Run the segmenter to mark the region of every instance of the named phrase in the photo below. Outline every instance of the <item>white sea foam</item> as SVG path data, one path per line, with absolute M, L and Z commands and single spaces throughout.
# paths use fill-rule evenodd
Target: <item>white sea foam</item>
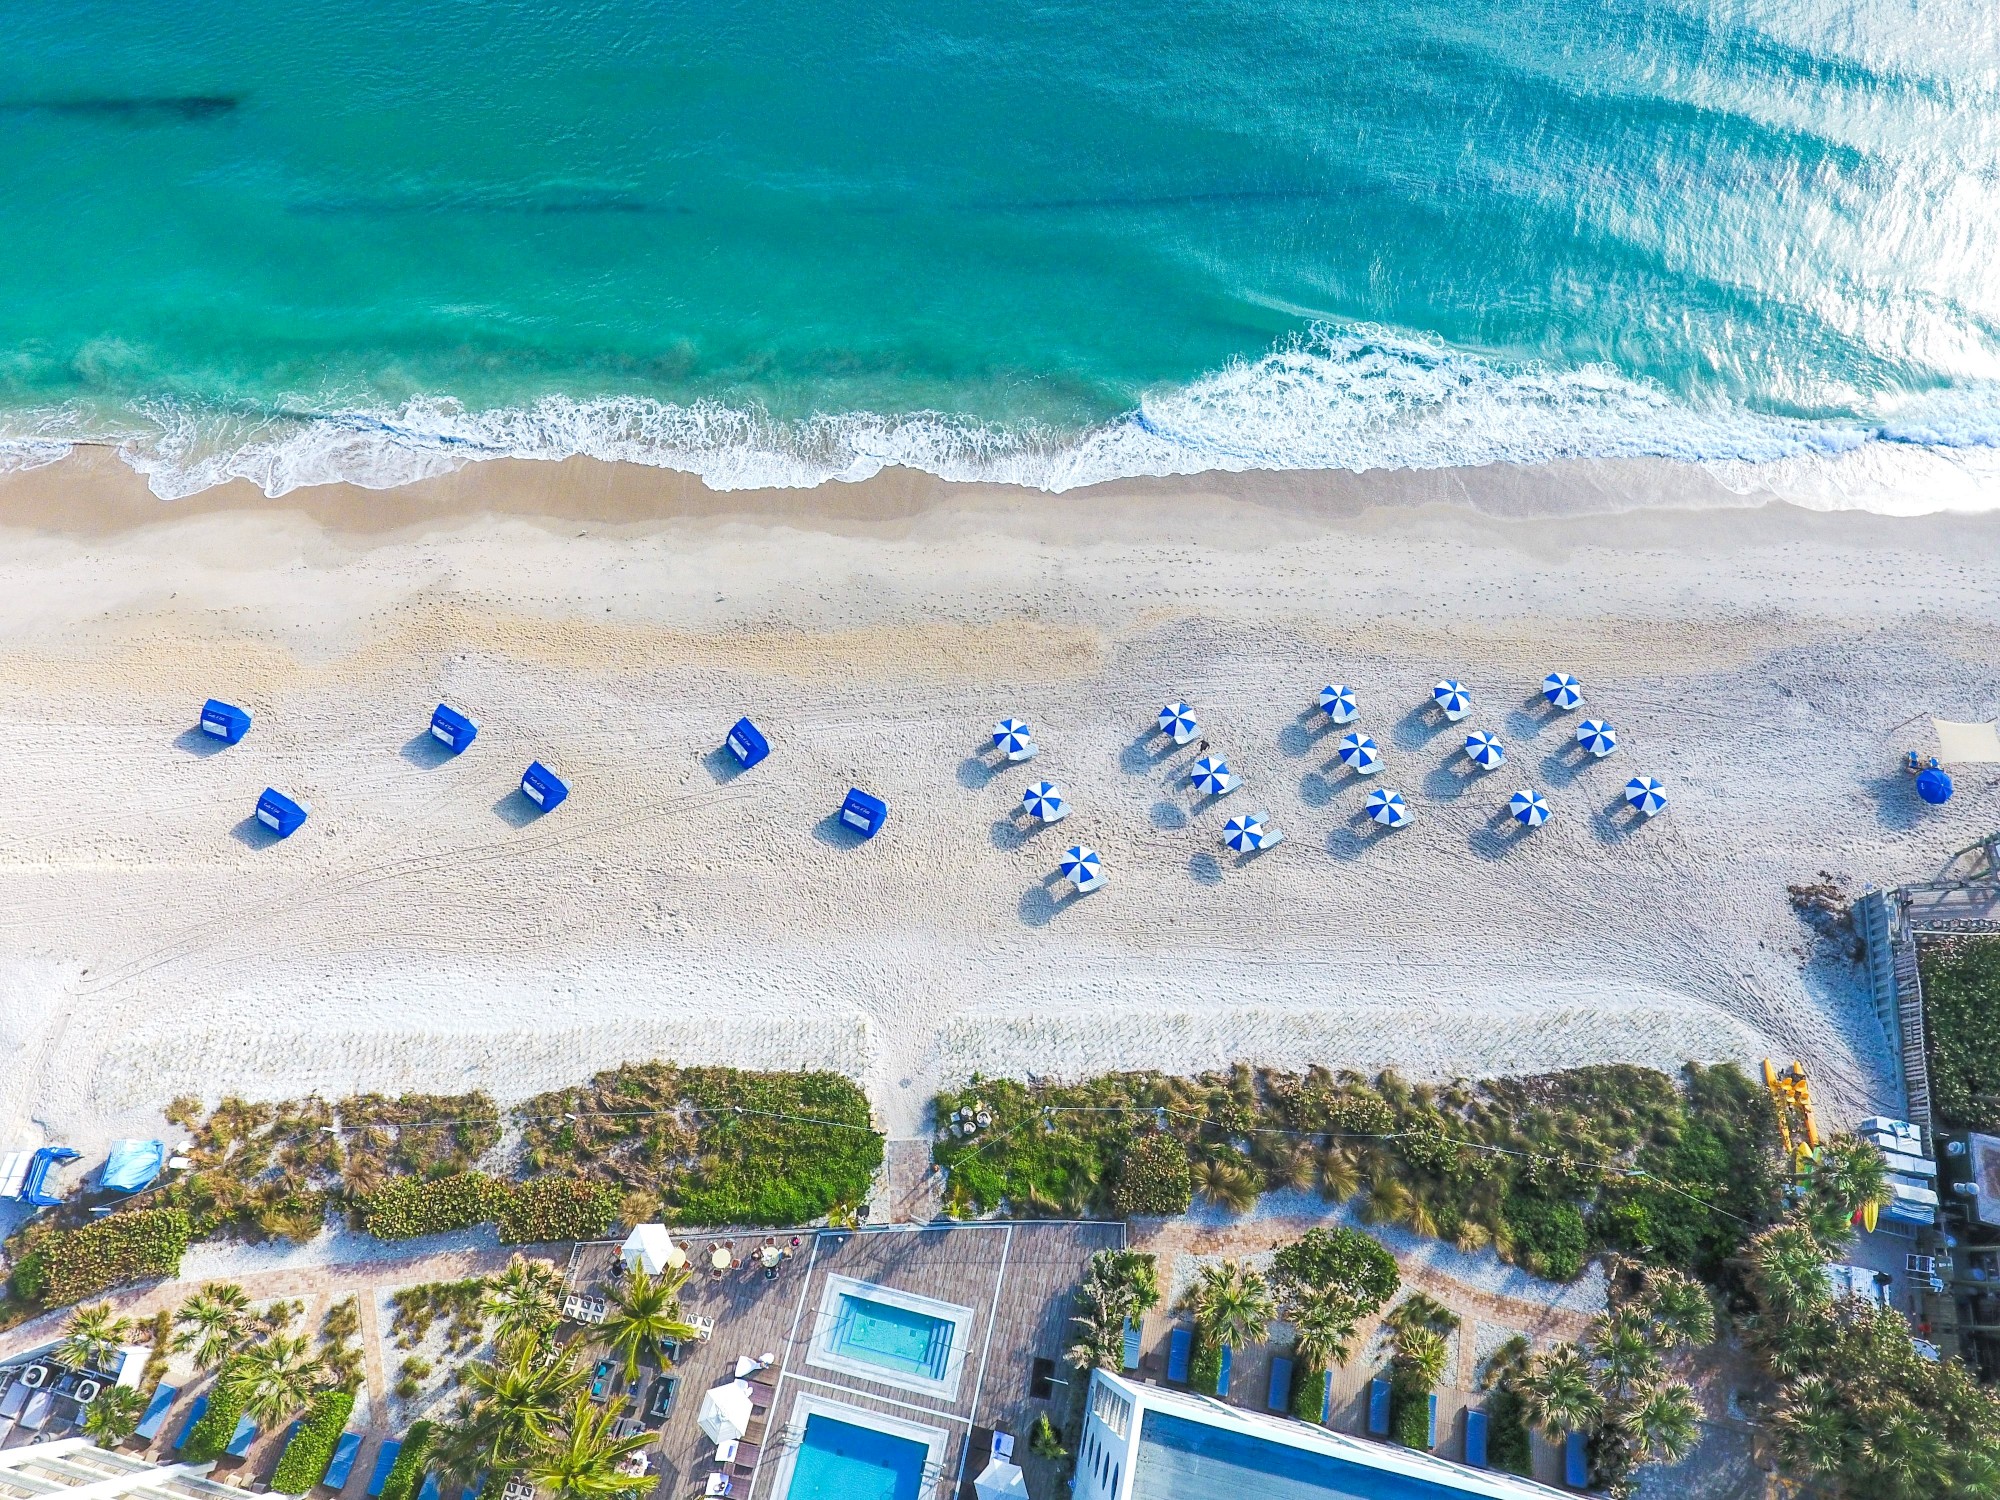
M 1320 331 L 1177 388 L 1150 395 L 1125 417 L 1080 433 L 997 425 L 931 411 L 896 415 L 855 412 L 793 421 L 704 401 L 680 406 L 628 395 L 586 401 L 553 395 L 522 407 L 475 411 L 450 398 L 414 399 L 397 410 L 270 414 L 252 424 L 165 405 L 147 410 L 147 432 L 121 435 L 120 452 L 164 499 L 241 478 L 274 498 L 303 487 L 341 482 L 382 489 L 440 475 L 485 458 L 552 460 L 581 456 L 684 470 L 718 491 L 860 481 L 892 466 L 1058 492 L 1118 479 L 1241 471 L 1427 469 L 1565 460 L 1656 458 L 1695 463 L 1748 502 L 1777 496 L 1821 507 L 1907 512 L 2000 507 L 2000 390 L 1978 387 L 1910 402 L 1887 421 L 1808 420 L 1758 413 L 1722 401 L 1700 407 L 1605 368 L 1510 367 L 1401 334 Z M 13 468 L 62 456 L 45 423 L 35 439 L 14 445 Z

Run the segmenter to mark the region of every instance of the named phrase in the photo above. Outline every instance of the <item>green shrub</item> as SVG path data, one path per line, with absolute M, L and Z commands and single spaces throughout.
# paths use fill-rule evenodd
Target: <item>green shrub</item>
M 435 1424 L 428 1420 L 420 1420 L 412 1424 L 404 1436 L 401 1448 L 385 1480 L 380 1500 L 414 1500 L 428 1471 L 430 1453 L 437 1430 Z
M 1400 1274 L 1394 1256 L 1372 1237 L 1355 1229 L 1312 1227 L 1298 1240 L 1282 1248 L 1274 1255 L 1272 1281 L 1283 1292 L 1337 1290 L 1354 1310 L 1356 1317 L 1364 1317 L 1382 1307 L 1400 1288 Z
M 1194 1333 L 1190 1362 L 1189 1385 L 1202 1394 L 1217 1395 L 1220 1383 L 1222 1360 L 1222 1346 L 1220 1342 L 1207 1338 L 1198 1331 Z
M 534 1243 L 602 1238 L 615 1222 L 620 1195 L 608 1185 L 574 1177 L 548 1176 L 519 1185 L 510 1191 L 499 1215 L 499 1232 L 502 1243 Z
M 2000 1132 L 2000 940 L 1973 938 L 1923 944 L 1920 950 L 1920 970 L 1929 1050 L 1932 1096 L 1942 1129 L 1962 1128 L 1991 1133 Z
M 392 1240 L 462 1229 L 497 1219 L 509 1203 L 508 1186 L 482 1172 L 466 1172 L 430 1181 L 408 1177 L 391 1180 L 365 1202 L 365 1222 L 368 1233 L 380 1239 Z
M 1429 1447 L 1431 1390 L 1392 1378 L 1390 1435 L 1394 1441 L 1406 1447 L 1427 1451 Z
M 1525 1477 L 1533 1477 L 1533 1460 L 1531 1435 L 1522 1398 L 1511 1389 L 1503 1388 L 1494 1392 L 1487 1401 L 1485 1409 L 1488 1419 L 1488 1461 L 1493 1468 Z
M 342 1389 L 322 1391 L 315 1396 L 279 1460 L 270 1483 L 272 1490 L 292 1495 L 305 1494 L 323 1479 L 356 1400 L 353 1391 Z
M 1295 1362 L 1290 1400 L 1291 1414 L 1300 1420 L 1317 1424 L 1324 1422 L 1324 1406 L 1326 1395 L 1325 1370 Z
M 1112 1208 L 1121 1218 L 1176 1215 L 1187 1212 L 1193 1195 L 1188 1149 L 1178 1138 L 1164 1131 L 1141 1134 L 1131 1141 L 1119 1161 L 1110 1196 Z
M 1529 1192 L 1509 1193 L 1503 1211 L 1514 1239 L 1517 1258 L 1529 1271 L 1553 1281 L 1569 1281 L 1580 1275 L 1589 1247 L 1589 1236 L 1580 1210 L 1572 1203 Z
M 243 1400 L 235 1382 L 235 1360 L 226 1360 L 219 1371 L 210 1392 L 209 1404 L 203 1416 L 195 1425 L 181 1451 L 181 1461 L 188 1463 L 208 1463 L 220 1458 L 231 1440 L 243 1412 Z
M 69 1305 L 123 1283 L 146 1278 L 169 1278 L 177 1275 L 190 1235 L 189 1217 L 179 1209 L 131 1209 L 73 1229 L 54 1230 L 38 1236 L 17 1261 L 12 1276 L 14 1288 L 24 1298 L 50 1307 Z

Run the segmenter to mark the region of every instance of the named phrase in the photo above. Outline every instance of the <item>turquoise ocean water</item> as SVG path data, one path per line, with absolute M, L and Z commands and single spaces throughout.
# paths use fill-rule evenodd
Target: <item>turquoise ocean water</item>
M 244 474 L 273 492 L 338 477 L 385 484 L 485 455 L 590 453 L 689 468 L 724 486 L 863 476 L 887 462 L 1062 488 L 1121 475 L 1254 468 L 1434 466 L 1586 454 L 1801 461 L 1873 447 L 1975 456 L 2000 448 L 2000 26 L 1988 0 L 1120 0 L 1052 5 L 1016 0 L 630 0 L 619 5 L 483 0 L 163 6 L 150 0 L 17 0 L 0 10 L 0 463 L 38 463 L 77 438 L 116 438 L 163 496 Z

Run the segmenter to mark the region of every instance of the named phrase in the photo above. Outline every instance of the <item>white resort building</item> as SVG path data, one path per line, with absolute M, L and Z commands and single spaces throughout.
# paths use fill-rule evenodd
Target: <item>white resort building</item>
M 1076 1455 L 1075 1500 L 1393 1500 L 1547 1500 L 1564 1492 L 1513 1475 L 1476 1469 L 1425 1452 L 1349 1437 L 1298 1421 L 1241 1409 L 1202 1396 L 1132 1382 L 1099 1369 L 1092 1377 L 1088 1415 Z
M 159 1464 L 136 1454 L 101 1449 L 85 1437 L 74 1437 L 0 1450 L 0 1500 L 146 1500 L 242 1500 L 243 1492 L 205 1477 L 211 1465 Z

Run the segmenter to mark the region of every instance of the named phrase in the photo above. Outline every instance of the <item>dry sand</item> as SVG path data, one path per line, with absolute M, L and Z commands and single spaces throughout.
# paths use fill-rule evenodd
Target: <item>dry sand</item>
M 1444 1077 L 1601 1062 L 1801 1056 L 1835 1115 L 1895 1102 L 1894 1071 L 1853 968 L 1789 910 L 1785 886 L 1830 871 L 1853 887 L 1921 875 L 1994 824 L 1992 778 L 1968 773 L 1947 809 L 1920 810 L 1897 759 L 1928 736 L 1914 716 L 1986 717 L 1995 711 L 1998 517 L 1895 518 L 1734 507 L 1696 475 L 1655 466 L 1131 484 L 1057 498 L 901 476 L 806 494 L 712 496 L 678 476 L 590 464 L 488 464 L 389 495 L 331 488 L 272 502 L 242 486 L 163 506 L 107 454 L 0 478 L 0 1125 L 7 1148 L 51 1135 L 86 1145 L 152 1122 L 171 1095 L 485 1087 L 508 1099 L 637 1058 L 835 1067 L 864 1081 L 893 1134 L 916 1132 L 933 1089 L 967 1074 L 1316 1062 Z M 1152 716 L 1184 696 L 1248 785 L 1222 806 L 1195 806 Z M 1344 776 L 1309 700 L 1330 680 L 1354 684 L 1388 762 L 1372 783 Z M 1575 671 L 1622 739 L 1615 757 L 1584 765 L 1534 689 L 1556 667 Z M 267 783 L 311 805 L 299 835 L 267 845 L 246 820 Z M 829 819 L 850 783 L 887 797 L 887 831 L 856 846 Z M 1103 852 L 1110 884 L 1079 901 L 1053 882 L 1059 849 L 1080 839 Z M 1246 862 L 1218 842 L 1229 811 L 1268 810 L 1287 841 Z M 211 693 L 254 711 L 249 738 L 219 751 L 188 731 Z M 994 769 L 985 733 L 1005 713 L 1030 719 L 1044 750 L 1030 766 Z M 1034 777 L 1058 780 L 1074 807 L 1067 823 L 1027 834 L 1013 811 Z M 716 749 L 742 711 L 771 734 L 773 758 L 732 778 Z M 435 756 L 422 730 L 441 696 L 482 726 L 463 758 Z M 569 779 L 571 801 L 538 819 L 511 789 L 536 756 Z M 1376 833 L 1359 812 L 1371 785 L 1400 787 L 1416 813 L 1408 830 Z M 1636 772 L 1668 783 L 1672 810 L 1639 827 L 1618 794 Z M 1517 837 L 1499 812 L 1518 786 L 1544 790 L 1555 820 Z M 1477 726 L 1504 737 L 1509 766 L 1474 777 L 1456 747 Z M 1426 705 L 1441 675 L 1473 688 L 1474 714 L 1446 730 Z

